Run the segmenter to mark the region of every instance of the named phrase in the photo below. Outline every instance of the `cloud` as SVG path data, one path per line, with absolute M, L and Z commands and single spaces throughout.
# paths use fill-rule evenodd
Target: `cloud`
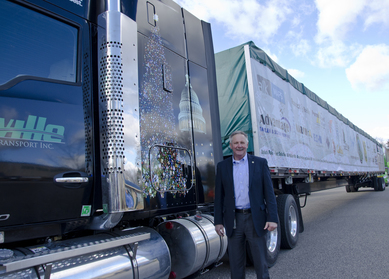
M 304 39 L 302 39 L 297 42 L 299 43 L 293 44 L 291 46 L 292 51 L 295 56 L 303 56 L 307 54 L 311 49 L 311 47 L 308 40 Z
M 202 20 L 209 21 L 213 20 L 224 27 L 226 31 L 226 35 L 233 39 L 248 40 L 260 40 L 265 43 L 275 35 L 284 21 L 286 21 L 287 17 L 292 11 L 289 1 L 285 0 L 269 0 L 262 4 L 258 1 L 254 0 L 200 0 L 196 1 L 190 0 L 176 0 L 177 3 Z
M 302 78 L 305 76 L 305 73 L 299 70 L 295 69 L 287 69 L 288 73 L 294 77 L 295 79 Z
M 366 89 L 369 91 L 378 91 L 385 90 L 389 89 L 389 46 L 384 44 L 378 45 L 370 45 L 365 47 L 356 60 L 350 67 L 346 69 L 346 74 L 347 78 L 351 84 L 354 89 Z
M 347 44 L 347 37 L 349 33 L 355 29 L 361 28 L 361 23 L 364 27 L 364 32 L 371 26 L 375 24 L 383 24 L 383 26 L 389 26 L 389 1 L 373 0 L 315 0 L 316 6 L 318 11 L 317 32 L 315 38 L 315 42 L 320 46 L 316 56 L 317 64 L 321 67 L 331 67 L 335 66 L 342 67 L 347 67 L 356 56 L 362 51 L 362 47 L 356 43 L 352 44 Z
M 348 31 L 353 27 L 357 19 L 358 15 L 365 8 L 365 0 L 345 0 L 341 1 L 335 0 L 315 0 L 318 12 L 318 17 L 317 26 L 318 32 L 314 39 L 319 46 L 316 55 L 316 64 L 320 67 L 346 67 L 358 54 L 361 49 L 360 45 L 354 44 L 350 46 L 345 44 L 343 40 Z
M 301 14 L 305 16 L 308 16 L 314 13 L 316 10 L 315 4 L 313 4 L 311 0 L 303 1 L 299 0 L 298 13 L 299 14 Z
M 321 44 L 327 40 L 339 40 L 343 39 L 345 35 L 353 25 L 357 19 L 357 17 L 364 9 L 366 0 L 316 0 L 316 4 L 319 14 L 317 23 L 318 33 L 315 38 L 317 43 Z
M 366 129 L 366 132 L 374 138 L 378 138 L 384 140 L 385 144 L 389 139 L 389 125 L 387 126 L 376 126 Z
M 291 22 L 292 23 L 292 27 L 296 27 L 300 25 L 301 21 L 300 16 L 299 17 L 298 15 L 294 17 Z
M 316 64 L 320 67 L 324 68 L 333 67 L 345 67 L 351 63 L 358 55 L 361 51 L 363 47 L 358 44 L 354 44 L 349 46 L 341 41 L 332 41 L 332 42 L 323 46 L 320 46 L 316 54 Z
M 315 38 L 317 43 L 321 44 L 327 40 L 343 40 L 347 34 L 347 32 L 356 27 L 359 20 L 362 20 L 366 30 L 369 27 L 374 24 L 382 24 L 389 27 L 389 1 L 375 0 L 315 0 L 316 6 L 319 13 L 317 24 L 318 32 Z
M 382 23 L 386 26 L 389 26 L 389 16 L 388 18 L 389 10 L 389 2 L 387 1 L 375 0 L 371 0 L 371 2 L 369 2 L 369 8 L 370 12 L 366 15 L 365 25 L 365 29 L 377 23 Z

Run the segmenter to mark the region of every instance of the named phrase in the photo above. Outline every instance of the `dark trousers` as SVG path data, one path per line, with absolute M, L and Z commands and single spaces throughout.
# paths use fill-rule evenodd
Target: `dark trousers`
M 228 253 L 232 279 L 245 279 L 246 253 L 246 240 L 248 241 L 252 255 L 254 266 L 258 279 L 269 278 L 269 274 L 266 259 L 266 235 L 259 237 L 255 230 L 251 214 L 236 213 L 236 227 L 233 232 L 232 236 L 228 240 Z

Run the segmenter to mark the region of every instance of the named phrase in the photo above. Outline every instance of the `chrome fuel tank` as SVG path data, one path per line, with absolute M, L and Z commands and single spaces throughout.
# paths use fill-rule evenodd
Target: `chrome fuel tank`
M 207 267 L 213 263 L 218 262 L 225 254 L 227 247 L 227 237 L 222 238 L 217 235 L 214 228 L 214 216 L 202 214 L 204 215 L 197 215 L 184 218 L 171 220 L 160 224 L 157 228 L 157 230 L 165 240 L 170 249 L 172 264 L 172 274 L 176 274 L 176 278 L 184 278 L 194 273 Z

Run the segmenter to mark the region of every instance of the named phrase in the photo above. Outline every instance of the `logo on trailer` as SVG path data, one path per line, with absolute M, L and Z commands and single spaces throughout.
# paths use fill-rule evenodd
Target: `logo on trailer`
M 265 115 L 261 114 L 259 120 L 260 124 L 266 126 L 266 125 L 269 126 L 277 128 L 281 130 L 285 133 L 290 133 L 291 129 L 291 126 L 287 118 L 283 117 L 280 119 L 278 119 L 270 115 Z
M 284 104 L 285 104 L 285 98 L 284 91 L 280 88 L 274 84 L 272 83 L 267 79 L 257 74 L 257 82 L 259 90 L 264 94 L 271 96 L 275 99 Z
M 257 81 L 259 90 L 264 94 L 271 96 L 271 85 L 269 80 L 262 77 L 263 76 L 257 75 Z

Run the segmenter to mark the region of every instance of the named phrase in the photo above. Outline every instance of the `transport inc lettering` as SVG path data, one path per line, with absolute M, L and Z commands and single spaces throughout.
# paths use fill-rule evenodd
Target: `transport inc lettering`
M 24 141 L 20 140 L 10 140 L 0 139 L 0 146 L 16 147 L 33 148 L 50 149 L 54 149 L 54 147 L 52 143 L 42 142 Z

